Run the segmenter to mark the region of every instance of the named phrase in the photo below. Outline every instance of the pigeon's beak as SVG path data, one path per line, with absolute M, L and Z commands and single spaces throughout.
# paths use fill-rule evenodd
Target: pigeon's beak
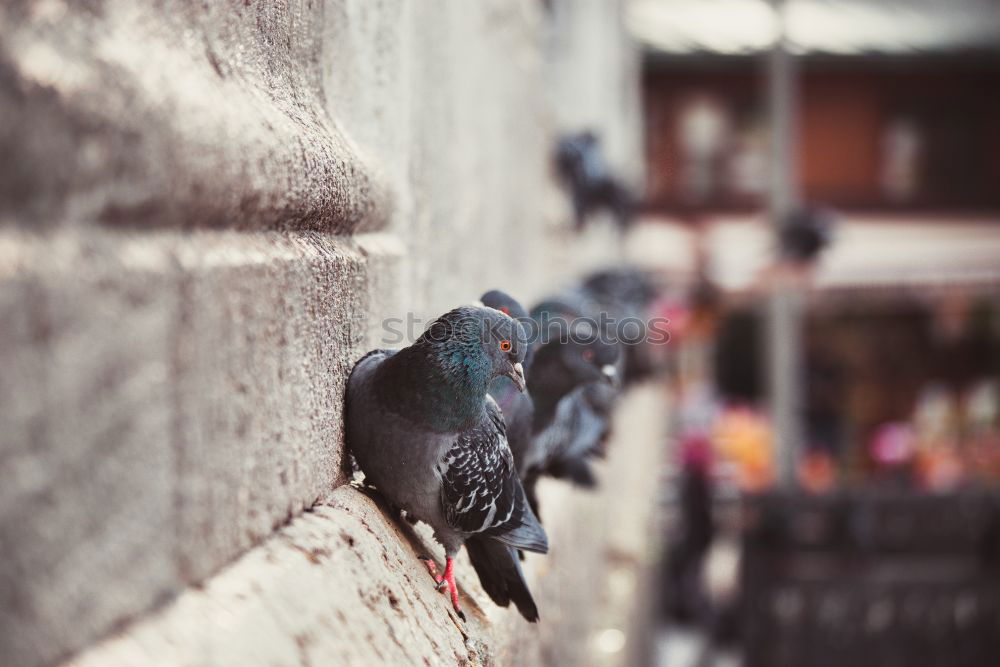
M 601 367 L 601 373 L 605 381 L 614 386 L 617 386 L 617 370 L 615 366 L 611 364 L 606 364 Z
M 523 366 L 519 361 L 510 367 L 510 369 L 506 374 L 514 383 L 520 392 L 526 392 L 526 383 Z

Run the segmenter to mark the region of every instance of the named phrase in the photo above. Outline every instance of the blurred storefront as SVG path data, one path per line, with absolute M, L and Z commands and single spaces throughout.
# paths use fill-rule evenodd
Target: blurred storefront
M 1000 204 L 1000 128 L 994 120 L 1000 115 L 1000 60 L 1000 7 L 993 3 L 970 0 L 934 2 L 794 0 L 786 10 L 789 50 L 796 56 L 800 91 L 798 125 L 800 180 L 805 199 L 850 211 L 885 212 L 893 215 L 998 211 Z M 647 0 L 632 3 L 631 29 L 646 46 L 644 85 L 649 178 L 646 204 L 655 212 L 678 216 L 753 210 L 762 204 L 767 180 L 767 130 L 761 55 L 769 49 L 775 30 L 774 12 L 764 0 Z
M 803 358 L 805 446 L 829 452 L 849 479 L 866 475 L 880 465 L 880 433 L 893 424 L 913 430 L 914 457 L 920 458 L 931 441 L 949 451 L 919 464 L 931 487 L 967 479 L 970 475 L 926 471 L 963 460 L 962 467 L 989 478 L 995 465 L 978 449 L 995 438 L 1000 357 L 1000 180 L 1000 18 L 1000 6 L 974 0 L 951 3 L 794 0 L 785 9 L 786 38 L 796 61 L 796 179 L 802 205 L 827 212 L 836 222 L 828 248 L 797 278 L 804 291 Z M 645 47 L 644 78 L 647 162 L 646 233 L 686 245 L 688 253 L 664 253 L 658 267 L 680 282 L 705 281 L 720 291 L 718 336 L 708 346 L 735 345 L 733 351 L 704 350 L 742 375 L 734 397 L 715 382 L 716 399 L 762 410 L 766 401 L 767 373 L 758 359 L 760 306 L 775 281 L 777 242 L 768 220 L 769 132 L 763 58 L 776 34 L 776 12 L 763 0 L 638 0 L 630 5 L 630 27 Z M 643 243 L 649 264 L 659 263 Z
M 630 243 L 631 258 L 662 273 L 674 288 L 657 313 L 671 319 L 673 384 L 676 392 L 665 497 L 670 528 L 665 610 L 675 622 L 695 622 L 703 644 L 698 664 L 719 664 L 712 648 L 740 638 L 745 665 L 998 664 L 995 636 L 1000 517 L 1000 124 L 1000 4 L 982 1 L 822 0 L 633 0 L 628 24 L 644 47 L 647 180 L 645 217 Z M 780 33 L 794 62 L 791 167 L 795 205 L 809 217 L 833 221 L 822 233 L 822 248 L 805 261 L 788 262 L 773 207 L 775 153 L 765 74 L 768 54 Z M 795 329 L 798 433 L 794 484 L 779 491 L 782 441 L 774 414 L 774 356 L 773 295 L 791 284 L 800 314 Z M 783 32 L 774 5 L 784 5 Z

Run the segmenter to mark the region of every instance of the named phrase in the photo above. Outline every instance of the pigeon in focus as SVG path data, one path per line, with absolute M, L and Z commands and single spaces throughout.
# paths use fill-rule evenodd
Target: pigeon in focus
M 446 553 L 445 572 L 439 576 L 432 560 L 426 563 L 439 588 L 447 585 L 455 611 L 464 621 L 454 577 L 454 559 L 464 543 L 486 593 L 501 607 L 513 602 L 527 621 L 538 621 L 538 611 L 523 576 L 516 550 L 547 553 L 547 536 L 527 502 L 507 440 L 503 414 L 486 390 L 497 377 L 508 377 L 520 390 L 526 386 L 522 363 L 526 350 L 520 325 L 510 317 L 487 307 L 461 307 L 446 313 L 433 322 L 414 344 L 399 351 L 377 350 L 368 353 L 355 366 L 348 381 L 345 411 L 347 443 L 366 479 L 392 504 L 430 525 Z

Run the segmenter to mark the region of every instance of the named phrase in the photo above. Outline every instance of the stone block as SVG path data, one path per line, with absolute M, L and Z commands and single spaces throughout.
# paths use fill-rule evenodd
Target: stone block
M 78 244 L 65 238 L 56 243 L 24 241 L 14 250 L 6 238 L 0 292 L 0 392 L 4 408 L 0 413 L 0 650 L 5 660 L 14 665 L 46 664 L 115 626 L 126 612 L 147 608 L 182 585 L 174 566 L 176 453 L 171 439 L 172 397 L 167 354 L 178 304 L 174 278 L 159 252 L 141 263 L 119 258 L 91 264 L 86 258 L 104 251 L 101 241 Z
M 9 230 L 0 233 L 0 524 L 0 653 L 16 664 L 49 664 L 213 573 L 344 482 L 341 414 L 345 381 L 355 359 L 365 350 L 370 308 L 378 307 L 381 289 L 369 266 L 391 267 L 375 245 L 362 252 L 355 241 L 309 233 L 164 232 L 131 234 L 93 228 L 85 234 L 68 229 L 40 237 Z

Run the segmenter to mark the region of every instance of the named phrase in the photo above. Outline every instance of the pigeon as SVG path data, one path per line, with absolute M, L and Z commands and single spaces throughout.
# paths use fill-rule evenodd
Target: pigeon
M 622 232 L 626 231 L 634 220 L 636 196 L 612 171 L 601 148 L 599 139 L 593 131 L 587 130 L 580 133 L 560 138 L 556 152 L 556 165 L 560 174 L 569 187 L 575 214 L 577 232 L 583 228 L 592 212 L 605 208 L 614 215 L 614 219 Z
M 593 272 L 588 275 L 582 283 L 582 290 L 601 306 L 610 310 L 623 311 L 636 315 L 645 308 L 658 296 L 659 288 L 651 275 L 637 268 L 624 265 Z
M 539 330 L 546 332 L 549 340 L 558 335 L 568 336 L 571 328 L 586 325 L 601 328 L 601 308 L 597 302 L 581 288 L 572 288 L 547 298 L 532 308 L 531 316 Z M 587 399 L 596 402 L 594 406 L 598 413 L 606 414 L 611 412 L 606 400 L 618 396 L 618 385 L 624 376 L 627 352 L 622 351 L 623 346 L 619 341 L 617 354 L 605 352 L 609 356 L 615 356 L 615 371 L 611 375 L 612 383 L 596 383 L 598 390 L 585 392 Z M 606 339 L 614 344 L 617 338 L 611 322 L 605 324 L 603 333 Z
M 529 368 L 534 356 L 534 344 L 538 336 L 537 325 L 518 300 L 509 294 L 499 289 L 494 289 L 486 292 L 480 297 L 479 304 L 498 310 L 516 320 L 521 326 L 524 334 L 525 356 L 523 363 L 525 369 Z
M 574 391 L 572 421 L 573 427 L 566 450 L 570 459 L 604 458 L 606 454 L 605 446 L 611 431 L 611 421 L 612 413 L 620 393 L 617 383 L 592 382 Z M 555 465 L 552 469 L 552 476 L 559 478 L 576 479 L 572 472 L 576 467 Z M 577 484 L 588 486 L 582 478 Z
M 528 378 L 528 389 L 534 404 L 533 432 L 537 433 L 547 427 L 555 417 L 559 402 L 575 389 L 591 382 L 614 382 L 617 378 L 618 344 L 604 339 L 590 322 L 585 320 L 572 323 L 567 336 L 550 340 L 537 349 L 531 367 L 533 371 Z
M 581 323 L 577 323 L 572 330 L 573 334 L 566 341 L 552 340 L 538 349 L 529 378 L 528 388 L 534 403 L 533 439 L 531 448 L 520 463 L 519 468 L 529 501 L 537 514 L 539 509 L 535 487 L 541 475 L 570 480 L 579 486 L 594 487 L 596 482 L 587 459 L 597 454 L 609 430 L 609 411 L 603 404 L 596 407 L 590 404 L 593 385 L 605 385 L 615 396 L 618 390 L 611 388 L 617 383 L 619 350 L 617 345 L 600 337 L 580 338 Z M 583 328 L 594 330 L 584 323 Z
M 779 252 L 781 258 L 794 264 L 807 265 L 816 261 L 821 253 L 832 242 L 835 222 L 831 213 L 822 209 L 805 207 L 794 210 L 782 219 L 778 234 Z
M 486 391 L 494 379 L 507 376 L 519 389 L 525 388 L 523 332 L 515 319 L 486 307 L 459 307 L 437 318 L 414 344 L 399 351 L 373 350 L 358 361 L 348 380 L 345 413 L 347 443 L 368 483 L 392 504 L 430 526 L 447 554 L 444 573 L 439 576 L 433 560 L 426 561 L 439 589 L 447 586 L 455 612 L 464 620 L 454 576 L 454 560 L 463 543 L 486 593 L 501 607 L 513 602 L 527 621 L 537 622 L 539 615 L 520 566 L 517 549 L 546 554 L 549 540 L 527 501 L 515 467 L 501 410 Z
M 619 266 L 595 272 L 586 277 L 579 289 L 581 299 L 596 306 L 598 310 L 614 318 L 615 328 L 615 338 L 630 344 L 623 345 L 623 385 L 628 386 L 654 375 L 658 370 L 647 341 L 647 319 L 649 309 L 659 293 L 659 286 L 652 276 L 641 270 L 627 266 Z
M 586 487 L 594 487 L 596 482 L 586 460 L 607 429 L 607 420 L 600 427 L 591 422 L 585 428 L 582 419 L 590 415 L 585 403 L 587 394 L 582 390 L 592 384 L 616 384 L 618 376 L 618 345 L 601 338 L 592 324 L 584 320 L 571 323 L 566 338 L 554 338 L 537 349 L 529 380 L 529 389 L 534 405 L 531 448 L 521 456 L 515 455 L 529 501 L 537 515 L 540 511 L 536 488 L 538 479 L 543 476 L 559 477 Z M 585 433 L 590 445 L 581 438 Z M 593 436 L 595 428 L 599 433 Z
M 582 287 L 573 287 L 544 299 L 532 308 L 530 315 L 538 332 L 537 339 L 542 342 L 561 337 L 565 339 L 569 337 L 571 329 L 586 324 L 599 330 L 602 326 L 605 339 L 611 341 L 617 341 L 617 333 L 614 329 L 615 320 L 609 320 L 606 311 L 597 300 Z M 619 350 L 616 366 L 618 379 L 622 377 L 625 370 L 625 355 Z M 591 332 L 582 332 L 589 337 Z

